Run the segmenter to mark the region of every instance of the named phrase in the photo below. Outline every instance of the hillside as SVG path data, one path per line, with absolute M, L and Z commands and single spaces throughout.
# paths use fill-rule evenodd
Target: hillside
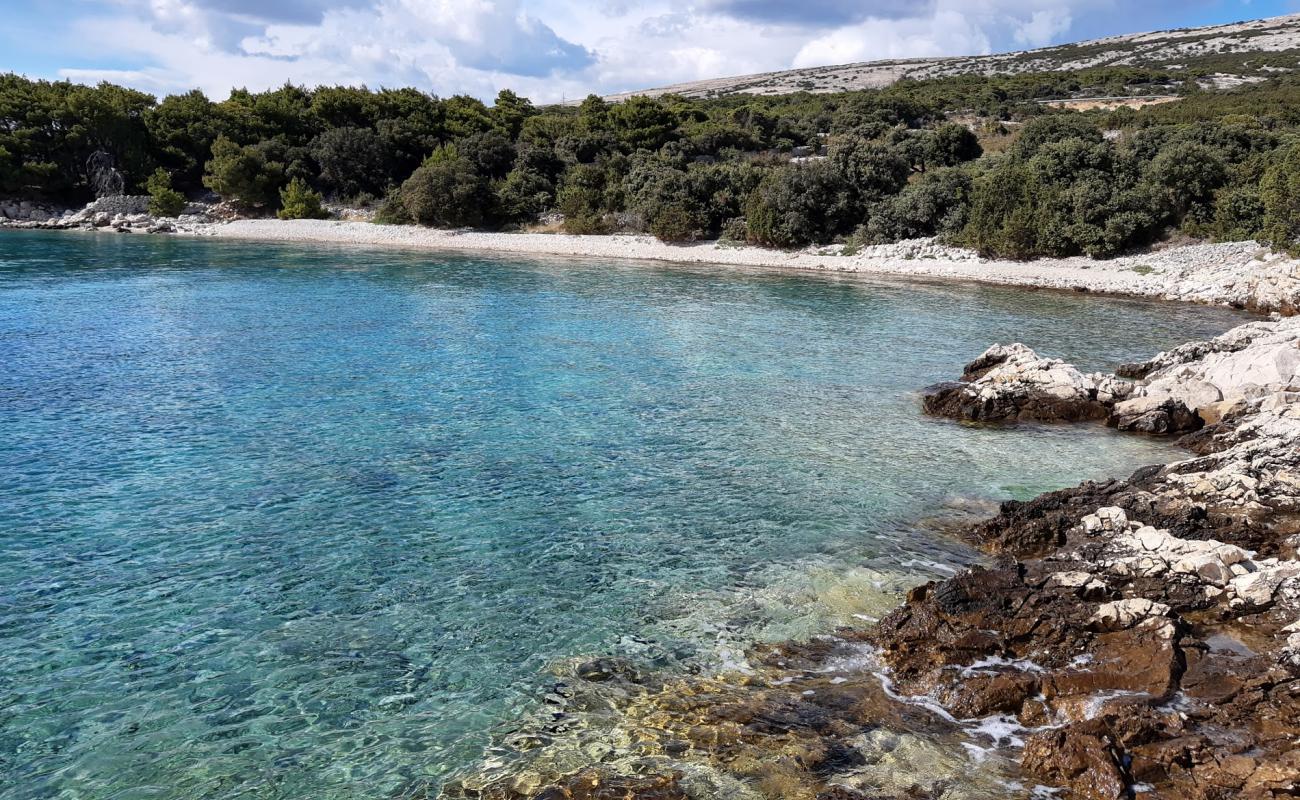
M 1035 72 L 1075 70 L 1103 66 L 1132 66 L 1175 71 L 1200 80 L 1204 85 L 1222 88 L 1258 80 L 1300 67 L 1300 14 L 1223 25 L 1123 35 L 1033 50 L 981 56 L 887 60 L 798 69 L 705 80 L 612 95 L 605 99 L 619 100 L 636 95 L 657 96 L 674 93 L 688 97 L 710 97 L 735 94 L 779 95 L 803 91 L 823 93 L 884 87 L 903 79 L 924 79 L 967 74 L 1006 75 Z

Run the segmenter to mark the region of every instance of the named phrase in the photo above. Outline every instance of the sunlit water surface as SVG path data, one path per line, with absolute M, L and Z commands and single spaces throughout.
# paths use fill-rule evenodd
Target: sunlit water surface
M 1110 434 L 1096 426 L 989 430 L 922 418 L 915 390 L 953 375 L 990 342 L 1016 340 L 1098 369 L 1226 329 L 1242 317 L 1222 310 L 977 286 L 943 286 L 599 261 L 548 261 L 101 235 L 5 233 L 0 236 L 0 790 L 2 798 L 377 798 L 469 768 L 489 741 L 534 708 L 551 668 L 580 655 L 623 654 L 666 669 L 732 663 L 750 641 L 809 635 L 854 618 L 868 589 L 895 590 L 968 562 L 973 554 L 914 523 L 955 499 L 1020 497 L 1172 457 L 1168 444 Z

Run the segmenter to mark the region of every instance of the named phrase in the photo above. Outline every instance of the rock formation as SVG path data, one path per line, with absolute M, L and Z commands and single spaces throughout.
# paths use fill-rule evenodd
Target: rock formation
M 980 422 L 1021 421 L 1079 421 L 1105 418 L 1116 401 L 1126 398 L 1132 389 L 1130 381 L 1096 373 L 1086 374 L 1058 359 L 1043 358 L 1023 344 L 994 345 L 969 365 L 959 381 L 936 384 L 923 391 L 923 402 L 926 413 Z

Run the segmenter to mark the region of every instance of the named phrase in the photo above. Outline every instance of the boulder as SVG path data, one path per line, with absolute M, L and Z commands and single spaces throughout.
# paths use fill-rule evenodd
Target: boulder
M 1108 423 L 1120 430 L 1157 435 L 1183 433 L 1197 430 L 1204 424 L 1202 419 L 1191 411 L 1184 403 L 1169 396 L 1137 396 L 1115 404 L 1110 413 Z
M 1020 421 L 1080 421 L 1106 418 L 1108 404 L 1115 396 L 1127 396 L 1128 383 L 1110 376 L 1087 375 L 1058 359 L 1043 358 L 1025 345 L 1017 343 L 1008 345 L 994 345 L 967 366 L 961 380 L 936 384 L 923 391 L 922 400 L 926 414 L 983 422 Z

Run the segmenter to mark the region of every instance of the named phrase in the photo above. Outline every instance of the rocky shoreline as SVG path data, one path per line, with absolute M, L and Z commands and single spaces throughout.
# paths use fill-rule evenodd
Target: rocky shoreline
M 669 678 L 641 675 L 632 664 L 606 658 L 580 665 L 562 682 L 548 723 L 513 742 L 530 766 L 490 770 L 442 789 L 453 798 L 628 800 L 771 797 L 828 800 L 1002 797 L 1272 799 L 1300 794 L 1300 318 L 1247 323 L 1210 341 L 1191 343 L 1111 374 L 1088 374 L 1019 345 L 994 346 L 969 365 L 961 380 L 928 388 L 921 397 L 925 411 L 972 424 L 1095 420 L 1142 433 L 1182 433 L 1192 459 L 1140 469 L 1128 479 L 1086 483 L 1025 502 L 1006 502 L 995 516 L 956 531 L 995 559 L 946 580 L 921 585 L 876 624 L 807 642 L 755 647 L 744 673 Z M 567 736 L 579 713 L 613 716 L 623 755 L 583 740 L 563 756 L 545 755 Z M 971 754 L 964 766 L 945 755 L 964 746 Z

